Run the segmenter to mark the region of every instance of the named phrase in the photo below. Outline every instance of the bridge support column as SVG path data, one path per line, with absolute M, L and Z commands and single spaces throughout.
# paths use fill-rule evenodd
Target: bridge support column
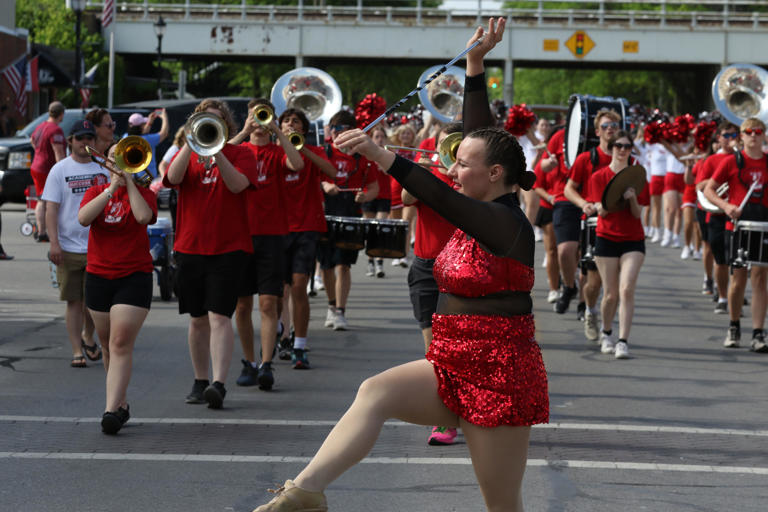
M 305 67 L 304 66 L 304 59 L 303 55 L 296 55 L 295 60 L 295 68 Z
M 504 103 L 510 106 L 514 104 L 514 64 L 512 59 L 506 59 L 504 65 L 503 94 Z

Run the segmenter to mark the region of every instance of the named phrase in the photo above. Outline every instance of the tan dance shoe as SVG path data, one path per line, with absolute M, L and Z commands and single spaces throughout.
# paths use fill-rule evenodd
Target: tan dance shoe
M 278 494 L 270 502 L 264 505 L 258 507 L 252 512 L 328 512 L 326 498 L 322 492 L 313 492 L 302 489 L 296 486 L 292 480 L 287 480 L 283 486 L 278 489 L 269 491 Z

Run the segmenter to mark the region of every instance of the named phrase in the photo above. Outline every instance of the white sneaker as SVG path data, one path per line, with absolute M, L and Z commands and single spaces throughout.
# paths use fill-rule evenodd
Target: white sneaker
M 323 283 L 322 278 L 318 276 L 315 276 L 314 280 L 315 284 L 315 290 L 321 291 L 325 289 L 325 287 Z
M 383 269 L 383 265 L 377 261 L 375 264 L 375 274 L 377 278 L 381 278 L 385 277 L 385 273 Z
M 542 262 L 541 267 L 546 269 L 548 261 L 547 259 L 547 255 L 545 252 Z
M 598 318 L 598 314 L 592 314 L 588 309 L 585 314 L 585 318 L 584 329 L 585 337 L 590 341 L 597 342 L 599 338 Z
M 373 262 L 369 261 L 367 265 L 367 270 L 365 275 L 369 277 L 373 277 L 375 274 L 375 267 Z
M 702 251 L 700 250 L 693 250 L 692 255 L 692 259 L 698 261 L 702 259 Z
M 329 307 L 327 310 L 326 320 L 325 318 L 324 326 L 328 328 L 333 328 L 334 326 L 335 315 L 336 315 L 335 309 Z
M 337 311 L 333 319 L 333 330 L 338 331 L 347 330 L 348 324 L 345 318 L 343 312 Z
M 403 258 L 399 259 L 399 263 L 400 267 L 405 268 L 407 268 L 408 267 L 410 263 L 410 259 L 407 257 L 405 258 Z
M 681 259 L 686 260 L 690 258 L 692 254 L 691 249 L 689 246 L 685 246 L 682 251 L 680 257 Z
M 400 259 L 398 258 L 393 258 L 391 262 L 391 266 L 399 266 L 400 264 Z
M 560 291 L 558 290 L 550 290 L 547 297 L 547 302 L 550 303 L 555 303 L 560 296 Z
M 610 335 L 607 335 L 603 332 L 600 339 L 601 343 L 601 352 L 605 354 L 609 354 L 614 353 L 615 349 L 615 343 Z
M 658 228 L 652 228 L 652 234 L 650 242 L 653 243 L 659 243 L 661 240 L 661 234 Z
M 672 237 L 667 234 L 665 234 L 660 243 L 661 248 L 662 247 L 669 247 L 672 242 Z
M 537 227 L 534 227 L 534 238 L 535 242 L 541 242 L 542 240 L 542 233 L 541 228 Z
M 644 226 L 644 234 L 646 238 L 649 238 L 651 235 L 651 227 L 647 226 Z
M 626 359 L 630 358 L 630 355 L 627 342 L 619 341 L 615 346 L 615 350 L 614 355 L 616 359 Z
M 679 235 L 675 235 L 672 237 L 671 246 L 673 248 L 680 248 L 681 246 Z

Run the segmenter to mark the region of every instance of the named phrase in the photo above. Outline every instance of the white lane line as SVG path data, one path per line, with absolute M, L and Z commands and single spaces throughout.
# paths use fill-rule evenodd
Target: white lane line
M 0 452 L 0 459 L 95 460 L 108 460 L 154 462 L 203 462 L 226 463 L 234 462 L 257 463 L 284 463 L 305 464 L 311 461 L 309 457 L 225 455 L 114 453 L 14 452 Z M 751 467 L 642 463 L 601 461 L 528 459 L 528 467 L 550 467 L 575 469 L 652 471 L 744 474 L 757 475 L 768 475 L 768 467 Z M 373 457 L 362 459 L 362 464 L 408 465 L 471 465 L 471 458 L 431 458 L 409 457 Z
M 768 430 L 755 430 L 712 428 L 680 427 L 673 426 L 583 423 L 549 423 L 549 424 L 534 425 L 534 429 L 560 429 L 577 430 L 664 433 L 706 435 L 718 435 L 768 437 Z M 312 420 L 249 419 L 203 418 L 131 418 L 131 424 L 158 424 L 229 425 L 286 426 L 333 427 L 338 421 Z M 97 417 L 56 417 L 42 416 L 0 415 L 0 421 L 11 422 L 64 423 L 96 423 L 102 420 Z M 389 421 L 384 424 L 391 427 L 420 427 L 420 426 L 398 421 Z

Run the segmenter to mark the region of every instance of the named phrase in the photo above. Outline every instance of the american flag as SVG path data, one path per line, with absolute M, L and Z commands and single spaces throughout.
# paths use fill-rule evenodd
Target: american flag
M 114 18 L 115 2 L 114 0 L 104 0 L 103 10 L 101 19 L 102 23 L 102 28 L 107 28 L 112 22 Z
M 2 76 L 8 83 L 15 96 L 15 105 L 17 110 L 21 116 L 26 116 L 27 112 L 27 96 L 26 92 L 27 72 L 27 61 L 26 56 L 23 56 L 3 70 Z

